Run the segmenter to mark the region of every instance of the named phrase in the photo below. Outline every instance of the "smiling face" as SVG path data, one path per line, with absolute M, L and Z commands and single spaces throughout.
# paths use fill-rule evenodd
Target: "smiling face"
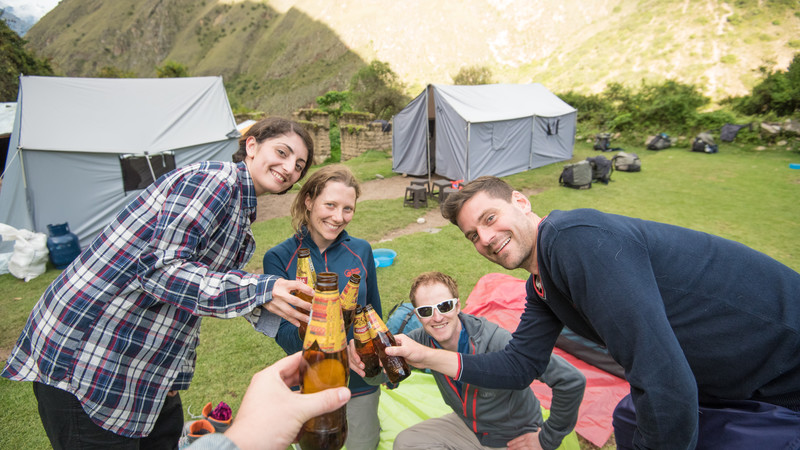
M 305 205 L 308 211 L 308 221 L 307 226 L 312 239 L 322 252 L 332 243 L 351 221 L 354 215 L 357 196 L 355 188 L 338 181 L 330 181 L 314 199 L 307 195 L 305 199 Z
M 513 191 L 511 202 L 493 197 L 484 192 L 479 192 L 464 203 L 457 217 L 458 226 L 480 254 L 489 260 L 507 269 L 524 268 L 534 274 L 535 263 L 534 252 L 536 239 L 538 216 L 532 213 L 528 199 L 518 191 Z
M 426 318 L 417 316 L 421 323 L 426 333 L 432 337 L 445 349 L 453 351 L 457 351 L 461 328 L 461 322 L 458 317 L 460 310 L 460 303 L 456 301 L 456 307 L 447 313 L 442 313 L 434 306 L 442 302 L 455 297 L 454 293 L 445 285 L 439 282 L 433 282 L 418 286 L 414 294 L 414 304 L 416 307 L 425 306 L 433 306 L 433 315 Z
M 279 193 L 288 189 L 299 180 L 303 169 L 307 165 L 308 150 L 301 137 L 293 132 L 266 139 L 259 143 L 254 136 L 247 137 L 246 146 L 247 156 L 245 161 L 254 184 L 257 196 L 266 193 Z

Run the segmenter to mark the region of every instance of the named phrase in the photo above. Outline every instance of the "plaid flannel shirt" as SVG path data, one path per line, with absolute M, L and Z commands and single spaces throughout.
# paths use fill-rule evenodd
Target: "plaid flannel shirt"
M 249 274 L 240 270 L 254 253 L 255 245 L 250 227 L 256 211 L 256 196 L 252 179 L 243 163 L 202 162 L 167 173 L 134 199 L 71 265 L 47 289 L 32 312 L 1 376 L 15 380 L 35 381 L 66 390 L 77 397 L 92 420 L 107 430 L 129 437 L 147 436 L 152 430 L 169 389 L 187 389 L 193 374 L 201 315 L 229 319 L 256 310 L 266 317 L 272 316 L 276 332 L 280 318 L 258 307 L 270 300 L 275 276 Z

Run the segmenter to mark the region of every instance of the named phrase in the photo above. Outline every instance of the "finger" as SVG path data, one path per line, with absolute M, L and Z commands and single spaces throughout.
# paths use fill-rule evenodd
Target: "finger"
M 313 288 L 305 283 L 299 280 L 285 280 L 287 281 L 286 285 L 287 291 L 291 292 L 298 291 L 302 292 L 309 296 L 313 297 L 315 293 Z
M 298 400 L 302 402 L 299 406 L 304 417 L 303 421 L 316 417 L 322 414 L 334 411 L 348 402 L 351 396 L 349 388 L 334 388 L 325 390 L 316 393 L 300 395 Z
M 287 356 L 274 363 L 271 368 L 277 372 L 286 385 L 290 387 L 292 386 L 299 385 L 300 380 L 299 371 L 300 366 L 303 362 L 302 357 L 302 351 L 297 352 Z
M 309 316 L 295 309 L 285 302 L 275 299 L 274 299 L 265 305 L 268 311 L 285 319 L 289 322 L 296 326 L 300 326 L 300 321 L 309 322 Z
M 361 359 L 359 354 L 355 348 L 354 340 L 351 340 L 347 347 L 348 351 L 349 360 L 351 365 L 355 365 L 359 367 L 364 367 L 364 364 Z

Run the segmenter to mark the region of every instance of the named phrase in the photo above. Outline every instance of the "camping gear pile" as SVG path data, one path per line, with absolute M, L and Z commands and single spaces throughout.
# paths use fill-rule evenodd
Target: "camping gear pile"
M 717 153 L 718 151 L 718 147 L 715 143 L 714 139 L 710 132 L 702 132 L 697 136 L 692 144 L 692 152 Z

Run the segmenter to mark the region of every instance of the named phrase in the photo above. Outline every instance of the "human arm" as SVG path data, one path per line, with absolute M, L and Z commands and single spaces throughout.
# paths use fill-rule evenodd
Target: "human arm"
M 127 242 L 143 243 L 141 249 L 134 251 L 127 249 L 125 255 L 137 255 L 135 283 L 153 299 L 173 305 L 192 314 L 230 318 L 244 314 L 263 304 L 275 301 L 272 313 L 285 314 L 286 304 L 298 300 L 279 293 L 273 298 L 276 276 L 250 274 L 238 269 L 252 253 L 253 246 L 249 231 L 249 222 L 240 205 L 242 192 L 238 190 L 230 172 L 222 168 L 195 171 L 176 176 L 174 180 L 165 180 L 161 189 L 154 189 L 150 195 L 139 197 L 139 203 L 132 203 L 127 211 L 132 214 L 148 212 L 153 219 L 147 223 L 132 223 L 129 228 L 116 230 L 109 240 L 121 246 Z M 129 234 L 138 236 L 134 241 Z
M 300 384 L 299 367 L 302 361 L 302 354 L 298 352 L 282 359 L 254 375 L 230 428 L 224 433 L 239 449 L 280 450 L 286 449 L 295 439 L 302 425 L 309 419 L 337 409 L 344 405 L 350 398 L 350 391 L 346 388 L 328 389 L 314 394 L 301 394 L 291 391 L 288 387 Z M 201 446 L 204 437 L 189 447 Z
M 394 336 L 399 346 L 387 347 L 386 350 L 387 355 L 400 356 L 406 359 L 407 363 L 419 369 L 430 369 L 448 376 L 452 378 L 456 378 L 460 372 L 461 364 L 461 356 L 459 353 L 441 349 L 435 349 L 418 343 L 404 334 L 400 334 Z
M 286 252 L 284 248 L 287 244 L 295 239 L 291 238 L 265 252 L 263 259 L 263 272 L 267 274 L 271 274 L 288 279 L 294 278 L 294 273 L 291 277 L 289 272 L 296 272 L 296 259 L 293 263 L 290 253 Z M 275 338 L 276 343 L 288 354 L 292 354 L 302 349 L 303 343 L 298 333 L 298 325 L 286 320 L 281 320 Z M 254 324 L 255 330 L 263 332 L 263 327 L 261 322 Z M 309 315 L 303 314 L 305 320 Z
M 539 267 L 546 282 L 545 289 L 571 300 L 574 317 L 585 318 L 575 327 L 567 323 L 574 332 L 579 326 L 590 327 L 605 343 L 612 357 L 626 369 L 626 376 L 637 411 L 637 429 L 634 439 L 639 448 L 692 448 L 696 441 L 698 421 L 697 414 L 698 403 L 696 381 L 669 322 L 650 258 L 654 257 L 636 232 L 625 233 L 618 227 L 608 227 L 610 231 L 600 227 L 581 226 L 558 231 L 556 237 L 551 236 L 544 252 L 540 253 Z M 590 252 L 585 247 L 585 242 L 593 242 Z
M 549 365 L 540 379 L 552 389 L 552 399 L 549 418 L 545 422 L 538 437 L 542 448 L 556 449 L 565 437 L 573 430 L 577 422 L 579 409 L 584 393 L 586 382 L 585 376 L 581 372 L 558 355 L 551 355 Z

